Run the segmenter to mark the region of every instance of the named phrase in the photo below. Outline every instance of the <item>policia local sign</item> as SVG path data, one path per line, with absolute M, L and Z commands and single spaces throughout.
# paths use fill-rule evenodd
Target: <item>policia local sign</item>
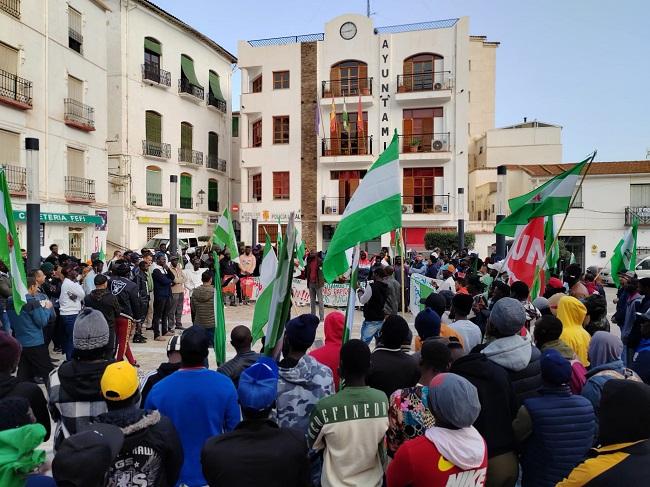
M 43 223 L 79 224 L 94 225 L 103 225 L 104 222 L 102 217 L 98 215 L 79 214 L 69 213 L 48 213 L 40 212 L 40 222 Z M 22 222 L 26 221 L 26 211 L 13 211 L 15 222 Z

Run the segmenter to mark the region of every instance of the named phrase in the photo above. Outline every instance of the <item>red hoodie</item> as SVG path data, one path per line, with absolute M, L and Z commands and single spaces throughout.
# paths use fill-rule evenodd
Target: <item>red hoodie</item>
M 335 387 L 338 392 L 339 388 L 339 375 L 338 371 L 345 319 L 345 315 L 340 312 L 336 311 L 327 315 L 324 322 L 325 344 L 321 347 L 310 352 L 309 354 L 320 363 L 330 368 L 332 372 Z

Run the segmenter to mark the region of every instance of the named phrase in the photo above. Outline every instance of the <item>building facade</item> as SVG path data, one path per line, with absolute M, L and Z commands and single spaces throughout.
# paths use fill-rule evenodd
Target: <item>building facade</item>
M 51 0 L 47 2 L 4 1 L 0 2 L 0 161 L 7 177 L 22 246 L 26 245 L 25 224 L 25 199 L 27 187 L 25 137 L 38 138 L 39 152 L 41 220 L 41 252 L 44 257 L 49 254 L 48 245 L 54 243 L 59 246 L 59 251 L 84 259 L 105 245 L 108 203 L 107 176 L 107 119 L 106 79 L 107 5 L 99 0 Z
M 294 210 L 307 247 L 326 249 L 345 208 L 368 168 L 396 134 L 399 140 L 403 201 L 403 223 L 407 247 L 423 248 L 424 233 L 430 229 L 455 229 L 458 218 L 467 218 L 467 194 L 469 141 L 494 125 L 495 43 L 470 35 L 468 18 L 375 28 L 370 18 L 349 13 L 329 21 L 321 34 L 239 42 L 238 54 L 242 77 L 241 118 L 239 126 L 241 142 L 241 209 L 242 239 L 247 242 L 262 241 L 265 233 L 277 234 L 278 222 L 286 223 L 289 213 Z M 390 234 L 365 244 L 370 252 L 389 244 Z
M 140 248 L 156 234 L 169 235 L 169 213 L 177 212 L 179 238 L 189 235 L 208 236 L 221 213 L 230 202 L 231 148 L 231 74 L 236 58 L 212 40 L 146 0 L 109 0 L 111 11 L 108 16 L 108 97 L 111 101 L 108 113 L 109 184 L 110 200 L 109 245 L 116 248 Z M 177 176 L 177 196 L 172 199 L 170 176 Z

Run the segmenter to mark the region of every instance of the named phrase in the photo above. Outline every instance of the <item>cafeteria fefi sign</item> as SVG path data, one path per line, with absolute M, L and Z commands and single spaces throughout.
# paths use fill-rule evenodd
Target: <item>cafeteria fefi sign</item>
M 75 224 L 102 225 L 103 221 L 102 217 L 97 215 L 66 213 L 54 213 L 40 212 L 40 219 L 41 223 L 52 223 Z M 13 211 L 15 221 L 20 222 L 26 221 L 26 211 Z

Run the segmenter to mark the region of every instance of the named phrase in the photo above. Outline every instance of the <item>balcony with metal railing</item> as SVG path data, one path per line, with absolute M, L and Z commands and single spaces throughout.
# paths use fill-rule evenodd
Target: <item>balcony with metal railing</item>
M 448 152 L 450 151 L 450 132 L 440 132 L 438 133 L 426 133 L 403 135 L 399 135 L 400 143 L 400 152 L 405 154 L 410 153 L 425 153 Z
M 142 64 L 142 75 L 143 81 L 147 81 L 162 86 L 167 87 L 171 87 L 171 72 L 161 69 L 158 65 L 149 63 L 150 64 Z
M 72 176 L 65 176 L 65 197 L 67 201 L 74 202 L 79 202 L 86 203 L 95 201 L 95 182 L 96 181 L 80 177 Z
M 373 151 L 373 140 L 372 136 L 353 136 L 349 137 L 329 138 L 323 138 L 321 141 L 321 156 L 326 157 L 349 156 L 363 156 L 372 155 Z
M 81 54 L 83 54 L 83 35 L 77 30 L 70 27 L 68 29 L 68 47 L 76 51 Z
M 64 120 L 66 125 L 88 132 L 95 130 L 94 115 L 94 108 L 86 105 L 74 99 L 66 98 L 64 101 Z
M 6 71 L 0 69 L 0 103 L 19 109 L 24 110 L 32 108 L 32 82 Z
M 442 195 L 429 194 L 425 195 L 402 195 L 402 215 L 408 215 L 413 214 L 417 215 L 422 214 L 443 214 L 447 215 L 449 212 L 449 195 Z
M 203 101 L 205 97 L 205 91 L 203 87 L 198 86 L 194 85 L 184 78 L 180 78 L 178 81 L 178 91 L 180 95 L 190 95 L 194 101 Z
M 171 159 L 171 146 L 172 145 L 156 141 L 144 140 L 142 141 L 143 153 L 144 156 L 153 157 L 161 159 Z
M 372 95 L 372 85 L 373 77 L 367 78 L 345 78 L 338 80 L 325 80 L 321 82 L 321 98 L 346 97 L 368 96 Z
M 451 90 L 453 86 L 453 78 L 450 71 L 433 71 L 429 72 L 397 75 L 397 94 L 408 93 L 420 93 L 430 99 L 433 92 L 443 92 Z M 441 93 L 441 95 L 450 96 L 450 93 Z
M 178 162 L 181 164 L 187 164 L 200 166 L 203 165 L 203 152 L 198 151 L 182 147 L 178 149 Z
M 209 107 L 213 107 L 217 109 L 219 111 L 223 113 L 227 113 L 227 105 L 225 101 L 218 99 L 217 98 L 213 96 L 213 94 L 209 92 L 207 98 L 207 102 Z
M 226 173 L 226 160 L 218 158 L 216 155 L 211 155 L 209 154 L 206 159 L 206 168 Z
M 0 0 L 0 10 L 18 19 L 20 18 L 20 10 L 21 0 Z
M 650 206 L 646 207 L 625 207 L 625 226 L 631 226 L 634 220 L 637 220 L 639 226 L 650 226 Z
M 180 199 L 180 208 L 185 209 L 192 209 L 193 207 L 193 198 L 191 197 L 185 197 L 181 196 Z
M 147 192 L 146 197 L 146 199 L 147 205 L 152 206 L 162 207 L 162 194 L 160 193 L 155 193 Z
M 9 191 L 12 196 L 25 196 L 27 192 L 26 181 L 26 168 L 18 166 L 6 164 L 2 164 L 0 167 L 4 172 L 6 176 Z

